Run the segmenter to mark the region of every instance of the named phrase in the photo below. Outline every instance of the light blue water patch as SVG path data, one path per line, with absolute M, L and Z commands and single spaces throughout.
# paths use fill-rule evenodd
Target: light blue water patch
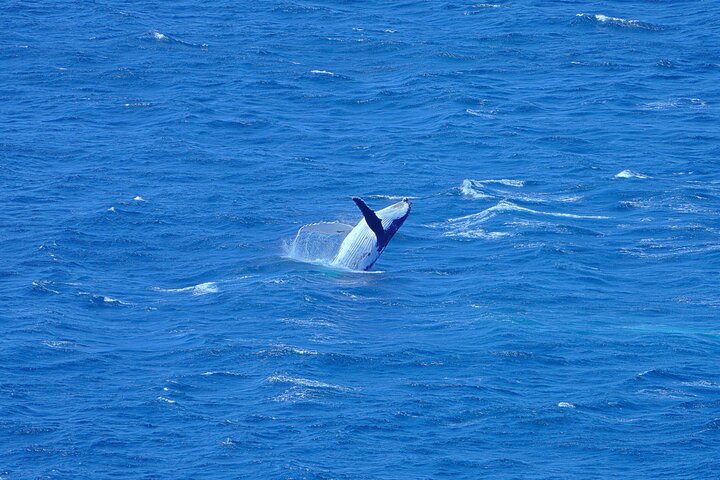
M 449 2 L 183 2 L 7 3 L 0 5 L 0 428 L 0 478 L 277 478 L 292 479 L 499 478 L 715 478 L 720 476 L 720 338 L 720 180 L 717 173 L 720 138 L 720 6 L 712 2 L 531 2 L 484 4 Z M 361 217 L 350 196 L 361 196 L 375 210 L 409 197 L 414 209 L 369 274 L 330 268 L 322 260 L 338 247 L 334 239 L 306 238 L 294 255 L 288 255 L 300 227 L 324 221 L 355 226 Z

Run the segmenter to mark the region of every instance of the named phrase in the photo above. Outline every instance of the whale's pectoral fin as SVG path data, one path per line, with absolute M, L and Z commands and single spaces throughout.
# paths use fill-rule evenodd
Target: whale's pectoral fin
M 373 210 L 369 208 L 361 198 L 357 197 L 352 197 L 353 200 L 361 211 L 364 217 L 366 222 L 370 228 L 375 234 L 379 243 L 380 243 L 385 235 L 381 220 L 377 216 Z

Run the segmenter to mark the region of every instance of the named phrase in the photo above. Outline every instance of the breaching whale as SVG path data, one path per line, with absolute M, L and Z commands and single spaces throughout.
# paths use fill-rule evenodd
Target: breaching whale
M 394 235 L 410 214 L 411 202 L 406 198 L 401 201 L 376 212 L 369 208 L 361 198 L 353 196 L 353 200 L 363 214 L 363 218 L 344 238 L 331 264 L 355 270 L 367 270 L 371 269 Z

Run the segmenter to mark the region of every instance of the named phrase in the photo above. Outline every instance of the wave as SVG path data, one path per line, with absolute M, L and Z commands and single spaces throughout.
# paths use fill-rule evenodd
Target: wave
M 609 218 L 605 216 L 587 215 L 581 215 L 559 212 L 550 212 L 535 210 L 517 205 L 513 203 L 503 200 L 497 204 L 482 211 L 477 213 L 449 219 L 443 224 L 446 229 L 444 236 L 466 238 L 473 238 L 496 239 L 513 234 L 506 232 L 488 232 L 479 226 L 500 214 L 510 212 L 519 212 L 527 214 L 560 218 L 583 219 L 605 219 Z
M 375 195 L 368 195 L 367 198 L 376 199 L 380 199 L 394 201 L 399 201 L 405 199 L 405 198 L 410 199 L 416 199 L 419 197 L 413 196 L 406 196 L 390 195 L 386 195 L 379 194 Z
M 701 109 L 707 106 L 706 102 L 699 98 L 672 98 L 672 99 L 650 102 L 639 105 L 642 110 L 665 110 L 675 108 Z
M 270 383 L 288 383 L 296 386 L 334 390 L 339 391 L 350 391 L 351 389 L 347 387 L 327 383 L 315 380 L 308 379 L 300 377 L 293 377 L 285 375 L 273 375 L 266 380 Z
M 186 287 L 172 289 L 166 289 L 158 287 L 152 287 L 152 290 L 162 292 L 190 292 L 194 295 L 198 296 L 205 295 L 213 293 L 217 293 L 220 291 L 218 285 L 214 282 L 207 282 L 195 285 Z
M 470 115 L 483 118 L 494 118 L 496 114 L 497 113 L 493 110 L 489 111 L 485 111 L 477 109 L 467 109 L 464 111 Z
M 663 30 L 663 27 L 651 23 L 634 20 L 608 16 L 601 14 L 593 14 L 579 13 L 575 16 L 585 21 L 601 25 L 607 25 L 626 28 L 634 28 L 653 31 L 659 31 Z
M 190 47 L 199 48 L 207 48 L 208 44 L 204 43 L 200 44 L 196 44 L 188 42 L 178 39 L 166 34 L 160 32 L 156 30 L 151 30 L 149 33 L 150 38 L 158 42 L 162 42 L 166 43 L 177 44 Z
M 296 355 L 315 356 L 320 354 L 319 352 L 291 346 L 283 345 L 277 345 L 268 350 L 261 350 L 256 353 L 260 356 L 276 357 L 283 356 Z
M 88 297 L 91 303 L 96 305 L 111 306 L 115 306 L 128 305 L 128 303 L 108 296 L 100 295 L 82 291 L 77 294 Z
M 582 196 L 574 195 L 562 195 L 539 193 L 527 193 L 516 190 L 509 190 L 496 187 L 498 185 L 511 187 L 518 189 L 526 185 L 525 180 L 507 179 L 488 179 L 484 180 L 464 179 L 459 189 L 461 194 L 466 197 L 472 199 L 499 199 L 542 204 L 553 202 L 570 203 L 576 202 L 582 199 Z
M 646 179 L 650 178 L 649 176 L 627 169 L 620 172 L 615 175 L 615 178 L 621 178 L 626 179 L 633 178 L 642 179 Z
M 38 292 L 56 294 L 60 294 L 59 291 L 49 287 L 55 284 L 53 281 L 47 280 L 32 280 L 32 289 Z

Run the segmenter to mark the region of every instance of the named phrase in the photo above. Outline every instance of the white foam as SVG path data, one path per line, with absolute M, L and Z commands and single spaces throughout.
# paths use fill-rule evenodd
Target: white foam
M 157 399 L 161 401 L 163 401 L 170 404 L 174 404 L 177 402 L 174 400 L 172 400 L 168 398 L 162 396 L 158 396 Z
M 506 232 L 490 232 L 481 227 L 485 222 L 495 217 L 499 214 L 510 212 L 520 212 L 537 215 L 562 218 L 585 219 L 605 219 L 609 218 L 605 216 L 583 215 L 579 215 L 560 212 L 548 212 L 535 210 L 520 206 L 507 201 L 500 201 L 499 203 L 480 212 L 460 217 L 452 218 L 448 219 L 444 224 L 439 224 L 447 230 L 442 236 L 465 238 L 497 239 L 513 234 Z
M 156 291 L 165 292 L 191 292 L 192 294 L 197 296 L 210 294 L 219 292 L 219 288 L 215 282 L 206 282 L 199 284 L 195 285 L 181 288 L 170 289 L 166 289 L 158 287 L 152 287 L 152 290 Z
M 416 199 L 419 197 L 413 196 L 405 196 L 389 195 L 385 195 L 380 194 L 376 195 L 368 195 L 367 198 L 378 199 L 383 199 L 393 201 L 399 201 L 405 199 Z
M 335 76 L 335 73 L 329 71 L 323 70 L 312 70 L 309 72 L 314 74 L 321 75 Z
M 516 211 L 548 216 L 569 218 L 582 219 L 607 219 L 607 216 L 580 215 L 558 212 L 547 212 L 539 211 L 520 206 L 507 201 L 502 201 L 494 206 L 477 213 L 455 218 L 448 219 L 448 222 L 459 222 L 469 220 L 482 220 L 495 214 L 501 212 Z
M 319 355 L 319 352 L 313 350 L 309 350 L 301 348 L 283 345 L 276 345 L 270 350 L 261 350 L 257 352 L 257 355 L 278 356 L 283 356 L 289 354 L 305 355 L 312 356 Z
M 462 195 L 475 199 L 493 198 L 493 196 L 485 193 L 477 189 L 474 181 L 469 179 L 464 179 L 462 184 L 460 188 Z
M 132 199 L 135 201 L 142 202 L 146 200 L 142 197 L 138 195 L 139 196 L 136 196 Z
M 444 236 L 464 238 L 474 239 L 478 238 L 488 240 L 496 240 L 508 236 L 512 236 L 512 234 L 505 232 L 487 231 L 481 228 L 476 229 L 472 229 L 454 232 L 447 232 L 442 235 Z
M 343 391 L 348 391 L 348 388 L 342 386 L 329 384 L 324 382 L 298 377 L 294 377 L 283 375 L 273 375 L 266 380 L 270 383 L 288 383 L 299 386 L 315 388 L 322 388 Z
M 494 118 L 494 112 L 486 112 L 481 110 L 473 109 L 465 109 L 466 113 L 471 114 L 469 115 L 485 118 Z
M 208 282 L 195 285 L 192 289 L 192 295 L 203 295 L 220 292 L 216 283 L 212 282 Z
M 88 296 L 93 302 L 101 301 L 106 304 L 115 305 L 128 305 L 128 303 L 122 301 L 108 296 L 99 295 L 88 292 L 78 292 L 79 295 Z
M 56 294 L 61 293 L 58 291 L 48 287 L 53 284 L 53 282 L 48 280 L 33 280 L 32 285 L 35 290 Z
M 46 346 L 51 348 L 58 349 L 70 348 L 74 345 L 73 343 L 68 341 L 48 340 L 43 340 L 41 343 Z
M 650 178 L 649 176 L 627 169 L 620 172 L 615 175 L 615 178 L 622 178 L 626 179 L 631 178 L 646 179 Z
M 216 375 L 229 376 L 244 376 L 243 374 L 235 372 L 227 371 L 207 371 L 200 374 L 203 376 L 212 376 Z
M 612 25 L 629 28 L 637 28 L 657 31 L 662 29 L 660 26 L 637 20 L 609 16 L 602 14 L 595 14 L 577 13 L 576 17 L 586 18 L 604 24 Z
M 557 405 L 558 407 L 563 408 L 575 408 L 577 407 L 573 404 L 569 402 L 559 402 Z
M 157 31 L 152 31 L 151 33 L 154 39 L 158 40 L 159 41 L 163 41 L 168 40 L 168 37 L 165 35 Z
M 673 98 L 669 99 L 645 103 L 638 105 L 644 110 L 665 110 L 673 108 L 679 108 L 700 109 L 707 106 L 706 102 L 699 98 Z
M 595 19 L 601 22 L 614 22 L 632 25 L 635 25 L 641 23 L 637 20 L 629 20 L 616 17 L 611 17 L 601 14 L 595 14 Z
M 508 186 L 517 187 L 522 187 L 525 185 L 525 181 L 521 180 L 505 179 L 489 179 L 485 180 L 474 180 L 475 182 L 483 184 L 486 183 L 493 183 L 500 184 Z

